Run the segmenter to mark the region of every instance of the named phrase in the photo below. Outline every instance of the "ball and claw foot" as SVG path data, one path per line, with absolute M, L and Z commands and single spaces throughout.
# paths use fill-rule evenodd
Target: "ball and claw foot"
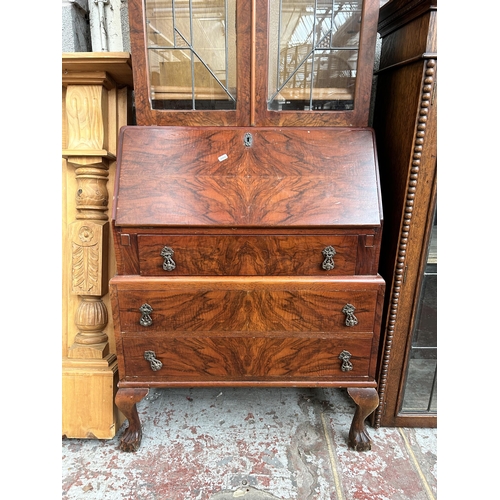
M 128 419 L 129 425 L 125 431 L 120 441 L 119 449 L 126 452 L 136 452 L 140 445 L 142 437 L 142 432 L 141 423 L 138 414 L 136 404 L 140 401 L 148 394 L 149 390 L 146 388 L 134 388 L 130 389 L 124 388 L 118 390 L 115 398 L 115 402 L 118 408 L 124 415 Z
M 125 431 L 120 441 L 119 450 L 126 452 L 136 452 L 140 445 L 142 437 L 142 431 L 140 427 L 135 429 L 130 429 L 130 425 Z
M 366 430 L 364 420 L 379 406 L 379 399 L 376 389 L 372 388 L 348 388 L 348 392 L 356 405 L 356 410 L 354 415 L 349 433 L 348 445 L 357 452 L 371 450 L 371 440 Z
M 371 450 L 371 440 L 366 430 L 362 432 L 353 432 L 352 429 L 349 433 L 349 438 L 348 442 L 349 446 L 355 451 L 361 452 L 363 451 L 367 451 Z

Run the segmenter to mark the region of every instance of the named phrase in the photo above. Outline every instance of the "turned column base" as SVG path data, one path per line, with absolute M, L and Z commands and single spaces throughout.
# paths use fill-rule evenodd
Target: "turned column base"
M 91 359 L 103 359 L 110 354 L 109 345 L 107 342 L 94 345 L 89 345 L 87 346 L 79 344 L 73 344 L 68 350 L 68 358 L 73 359 L 82 359 L 86 358 Z

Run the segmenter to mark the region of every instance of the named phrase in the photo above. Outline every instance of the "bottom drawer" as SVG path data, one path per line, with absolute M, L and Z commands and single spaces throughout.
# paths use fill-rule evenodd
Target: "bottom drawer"
M 203 381 L 207 382 L 226 381 L 263 381 L 268 380 L 288 382 L 292 381 L 321 380 L 362 378 L 369 377 L 374 336 L 369 334 L 360 334 L 350 339 L 332 337 L 312 338 L 297 336 L 247 337 L 240 336 L 222 337 L 216 336 L 169 338 L 149 335 L 145 337 L 130 336 L 123 340 L 123 352 L 125 367 L 125 379 L 149 379 L 169 381 Z

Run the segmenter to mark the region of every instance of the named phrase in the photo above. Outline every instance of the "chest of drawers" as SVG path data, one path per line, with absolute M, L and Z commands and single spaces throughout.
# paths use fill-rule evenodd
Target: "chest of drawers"
M 361 451 L 371 447 L 363 420 L 378 406 L 375 376 L 385 281 L 377 274 L 380 247 L 382 219 L 374 139 L 370 129 L 324 128 L 195 127 L 126 127 L 121 130 L 112 222 L 118 271 L 110 283 L 120 380 L 115 402 L 130 422 L 121 442 L 121 450 L 136 451 L 143 435 L 136 405 L 152 387 L 201 386 L 295 386 L 346 387 L 357 406 L 349 437 L 349 446 Z

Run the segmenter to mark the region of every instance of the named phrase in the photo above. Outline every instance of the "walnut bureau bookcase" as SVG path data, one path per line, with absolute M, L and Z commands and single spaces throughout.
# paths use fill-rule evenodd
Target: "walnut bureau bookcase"
M 358 452 L 372 448 L 364 421 L 378 406 L 376 371 L 385 282 L 377 273 L 381 243 L 382 213 L 374 133 L 367 125 L 378 1 L 331 2 L 255 0 L 220 1 L 218 29 L 212 32 L 208 20 L 215 13 L 202 2 L 131 1 L 129 6 L 138 126 L 121 128 L 112 220 L 118 274 L 109 281 L 120 373 L 116 404 L 130 422 L 119 445 L 123 451 L 136 451 L 143 435 L 136 405 L 152 387 L 248 386 L 345 387 L 356 404 L 348 444 Z

